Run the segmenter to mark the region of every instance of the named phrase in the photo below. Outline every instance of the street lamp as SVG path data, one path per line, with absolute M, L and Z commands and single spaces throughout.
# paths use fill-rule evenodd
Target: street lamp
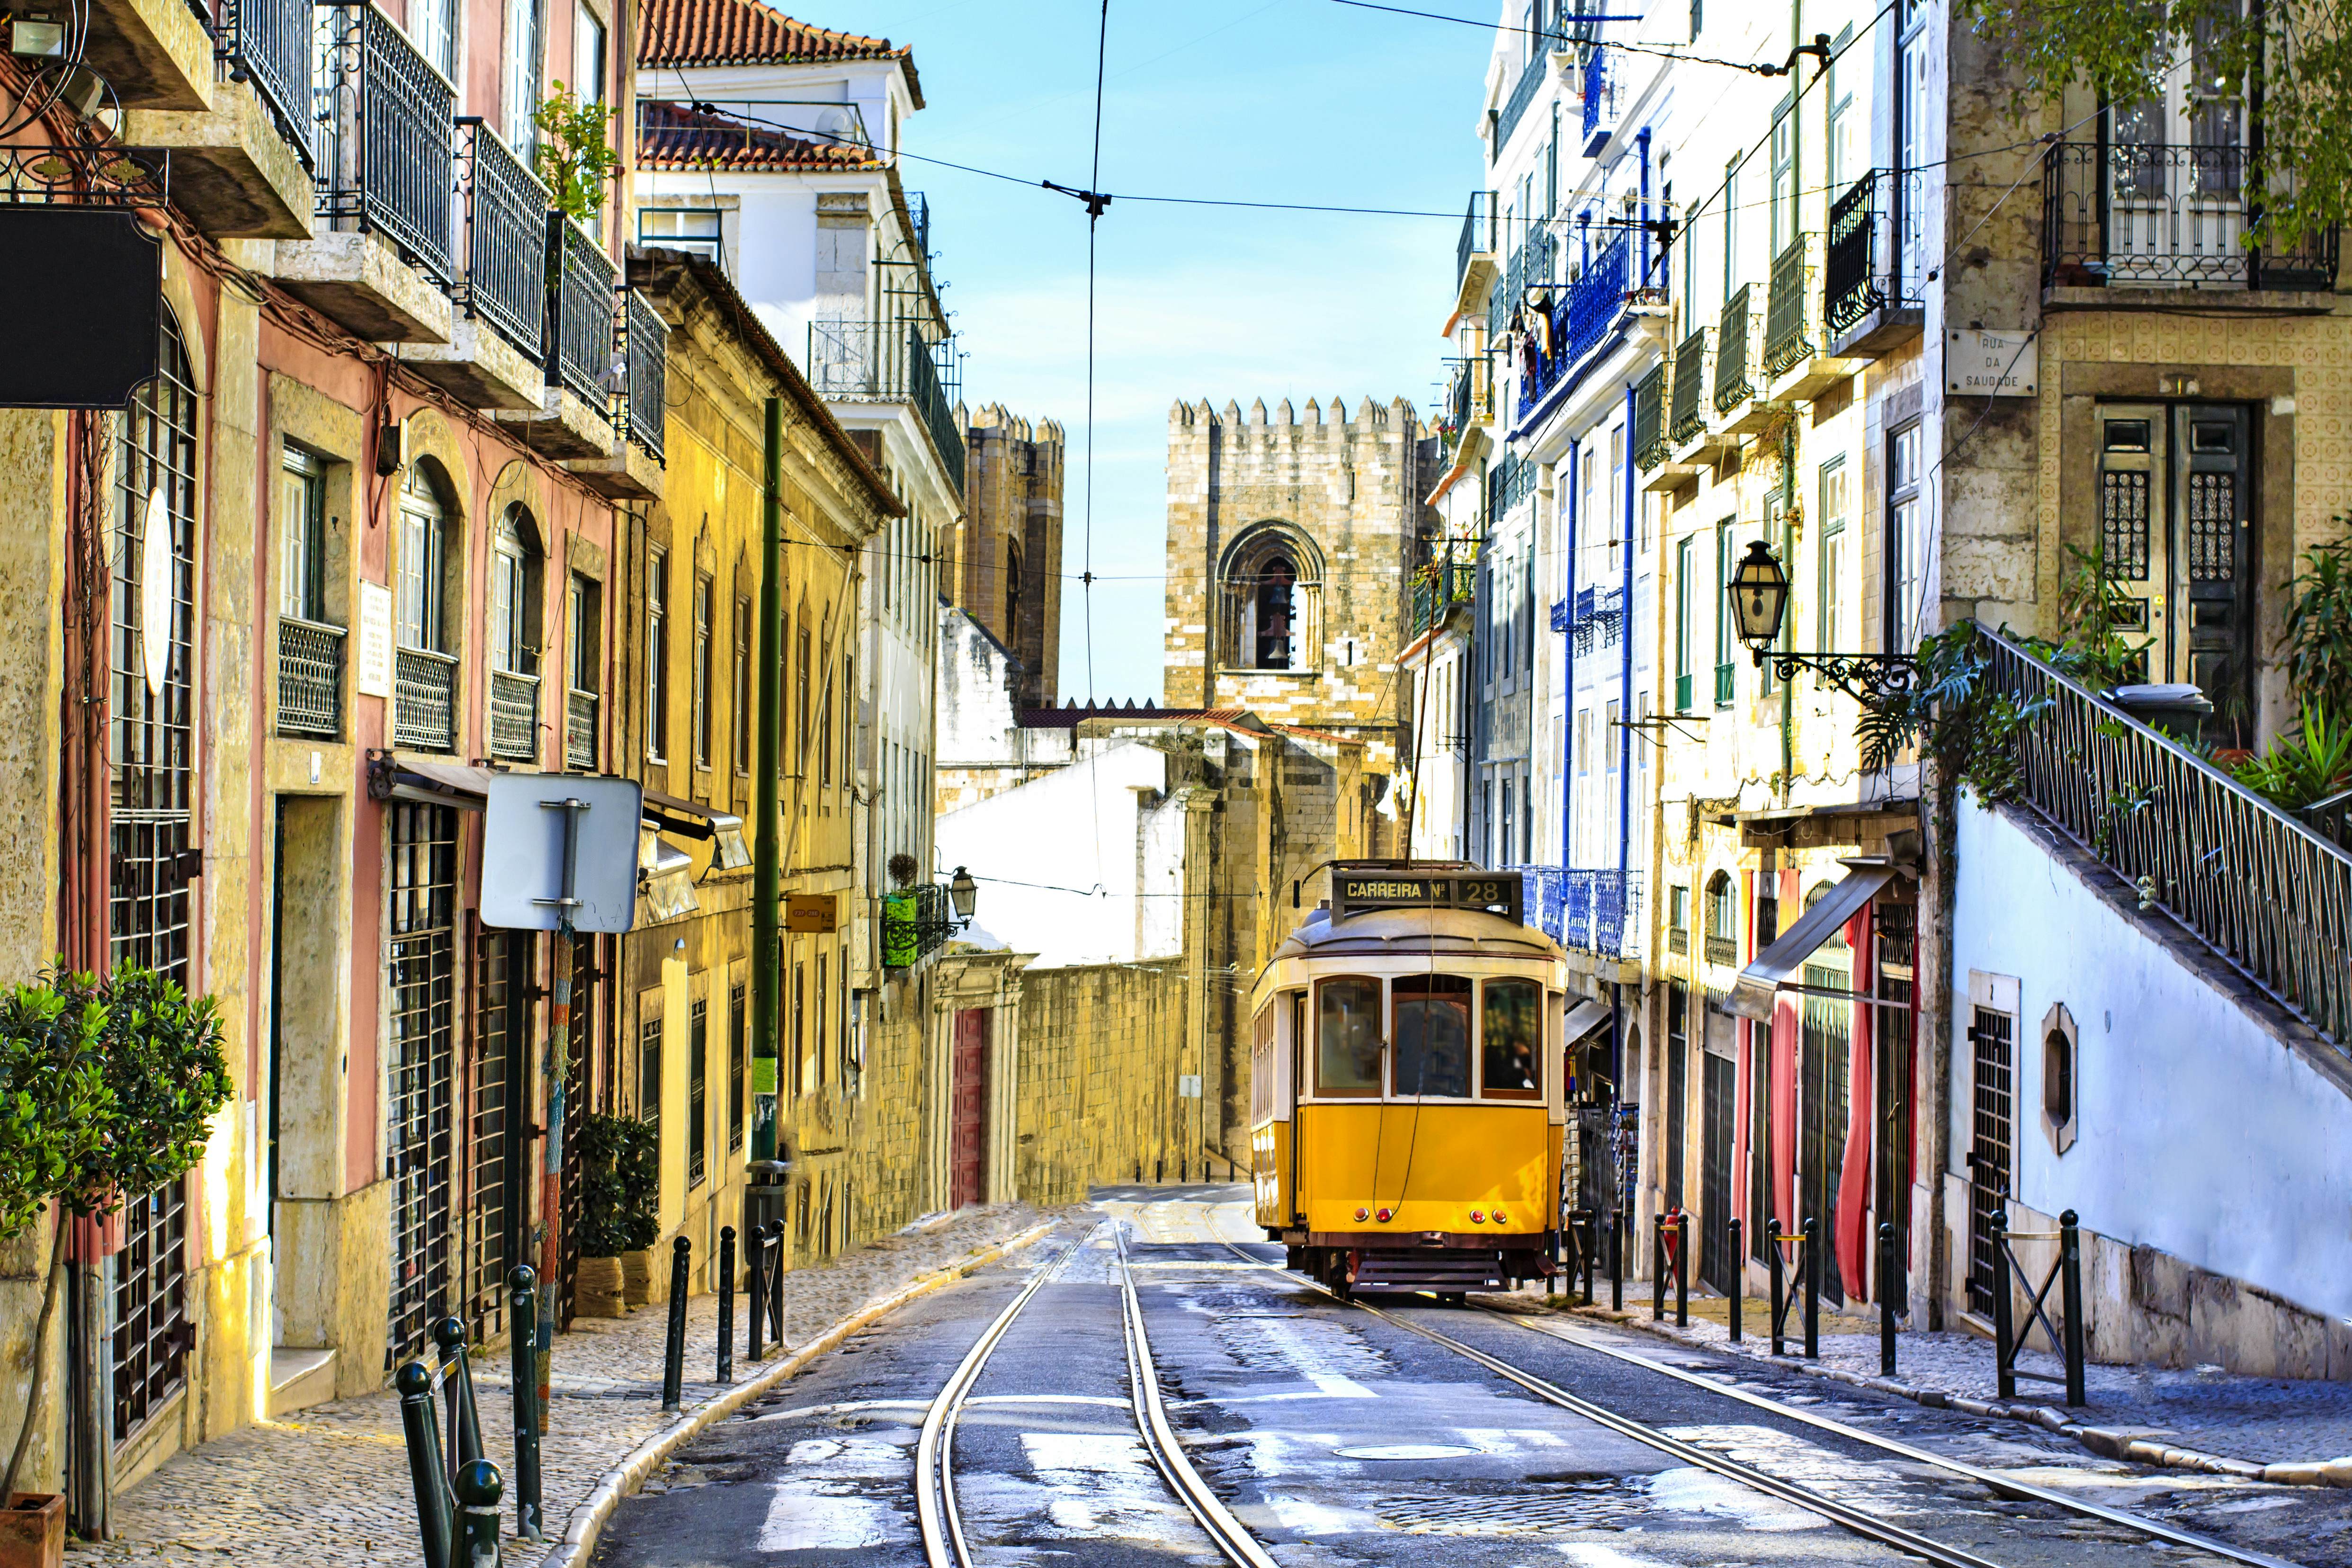
M 949 884 L 949 891 L 953 910 L 959 921 L 968 924 L 972 920 L 977 892 L 977 883 L 963 866 L 959 866 L 955 870 Z
M 1801 653 L 1772 647 L 1780 636 L 1789 604 L 1789 579 L 1784 568 L 1763 540 L 1753 541 L 1726 586 L 1738 638 L 1749 647 L 1757 668 L 1770 663 L 1779 680 L 1790 681 L 1800 669 L 1811 669 L 1874 712 L 1907 697 L 1917 677 L 1916 658 L 1906 653 L 1873 654 Z

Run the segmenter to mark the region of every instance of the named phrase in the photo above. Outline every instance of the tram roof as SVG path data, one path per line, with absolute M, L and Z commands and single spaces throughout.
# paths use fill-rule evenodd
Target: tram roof
M 1387 909 L 1359 912 L 1336 919 L 1316 918 L 1296 929 L 1274 952 L 1272 962 L 1293 958 L 1387 957 L 1401 960 L 1428 954 L 1537 960 L 1565 959 L 1566 952 L 1543 931 L 1487 911 L 1464 909 L 1426 910 Z

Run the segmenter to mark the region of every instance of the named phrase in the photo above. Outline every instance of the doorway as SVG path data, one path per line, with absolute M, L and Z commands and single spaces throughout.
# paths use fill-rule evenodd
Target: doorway
M 959 1208 L 986 1201 L 986 1137 L 989 1041 L 993 1009 L 973 1008 L 956 1010 L 951 1075 L 951 1132 L 950 1206 Z

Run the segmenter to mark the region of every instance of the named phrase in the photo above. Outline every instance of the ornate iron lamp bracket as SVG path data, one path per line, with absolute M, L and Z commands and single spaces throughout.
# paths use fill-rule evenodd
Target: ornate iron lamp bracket
M 1755 662 L 1759 668 L 1769 664 L 1780 681 L 1791 681 L 1800 670 L 1810 670 L 1874 712 L 1907 699 L 1919 679 L 1916 657 L 1897 654 L 1844 655 L 1756 650 Z

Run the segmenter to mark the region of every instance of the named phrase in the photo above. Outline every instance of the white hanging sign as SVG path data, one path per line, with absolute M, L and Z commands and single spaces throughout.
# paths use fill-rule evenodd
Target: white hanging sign
M 160 696 L 167 680 L 173 642 L 174 582 L 173 521 L 160 481 L 147 498 L 137 570 L 141 616 L 140 644 L 144 679 L 151 697 Z
M 391 698 L 394 687 L 393 620 L 393 596 L 389 587 L 363 581 L 359 585 L 359 622 L 355 679 L 356 689 L 360 695 Z

